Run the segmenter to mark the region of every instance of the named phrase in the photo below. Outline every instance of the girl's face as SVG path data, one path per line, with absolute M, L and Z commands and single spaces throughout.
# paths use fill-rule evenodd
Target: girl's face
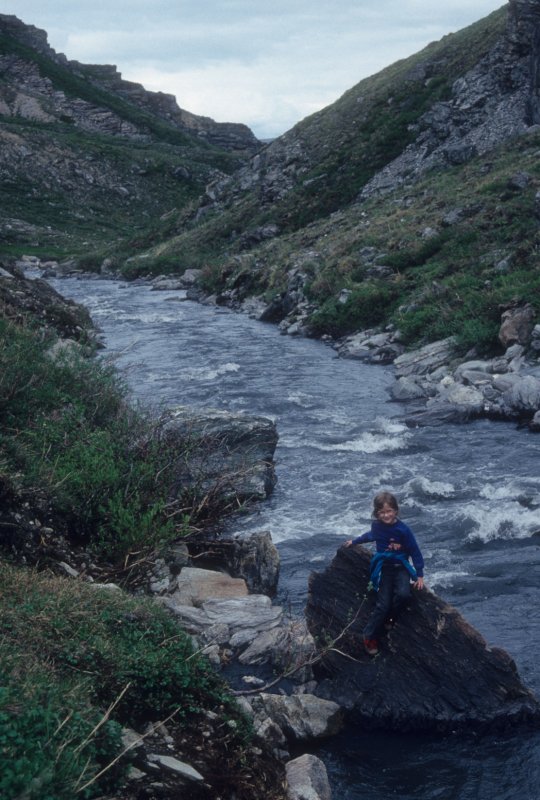
M 393 508 L 386 502 L 382 507 L 377 513 L 377 519 L 378 519 L 385 524 L 391 525 L 395 523 L 397 519 L 397 511 Z

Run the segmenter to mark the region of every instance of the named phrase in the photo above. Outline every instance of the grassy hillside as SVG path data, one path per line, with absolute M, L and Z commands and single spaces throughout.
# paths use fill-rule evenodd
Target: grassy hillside
M 540 314 L 538 261 L 539 214 L 536 194 L 540 187 L 537 159 L 540 136 L 533 130 L 463 164 L 430 171 L 408 187 L 399 186 L 383 196 L 356 203 L 360 189 L 416 136 L 414 124 L 433 103 L 449 97 L 451 85 L 493 48 L 504 30 L 506 12 L 504 8 L 459 33 L 453 34 L 357 85 L 332 106 L 302 122 L 280 140 L 279 158 L 272 162 L 266 149 L 268 169 L 287 171 L 287 146 L 298 145 L 304 161 L 293 188 L 274 202 L 267 202 L 258 192 L 264 184 L 264 167 L 254 189 L 241 193 L 234 182 L 205 220 L 148 251 L 142 261 L 132 258 L 125 272 L 132 275 L 144 270 L 171 271 L 194 266 L 204 267 L 204 287 L 210 292 L 237 291 L 237 299 L 255 293 L 268 301 L 286 291 L 291 270 L 304 274 L 304 292 L 315 308 L 308 323 L 313 335 L 339 336 L 375 326 L 391 325 L 400 330 L 406 343 L 417 344 L 454 334 L 464 352 L 475 346 L 478 353 L 497 351 L 501 306 L 517 298 L 533 302 Z M 278 227 L 279 235 L 259 244 L 249 233 L 270 223 Z
M 41 256 L 59 258 L 101 251 L 90 260 L 96 265 L 102 259 L 101 250 L 110 249 L 130 237 L 129 253 L 137 250 L 142 234 L 146 246 L 175 232 L 160 220 L 163 215 L 184 208 L 197 199 L 213 174 L 234 171 L 242 162 L 242 158 L 209 145 L 91 81 L 91 70 L 78 72 L 4 33 L 0 38 L 0 56 L 8 58 L 0 75 L 0 90 L 8 100 L 22 87 L 37 108 L 34 117 L 0 115 L 0 255 L 38 252 Z M 65 95 L 67 106 L 74 109 L 73 115 L 58 113 L 46 89 L 46 85 Z M 30 77 L 27 90 L 24 83 L 25 69 L 30 76 L 37 70 L 41 80 L 51 82 L 35 87 Z M 9 65 L 12 57 L 17 57 L 18 89 L 14 84 Z M 125 123 L 127 127 L 123 135 L 112 135 L 107 126 L 119 128 Z
M 84 582 L 83 577 L 130 586 L 134 576 L 167 544 L 209 521 L 215 522 L 232 499 L 213 503 L 211 486 L 182 488 L 175 462 L 187 465 L 201 454 L 190 439 L 169 447 L 159 438 L 159 425 L 128 404 L 125 389 L 113 369 L 90 358 L 83 347 L 59 347 L 54 333 L 29 311 L 16 315 L 8 305 L 0 312 L 0 796 L 5 800 L 67 800 L 109 796 L 124 800 L 155 796 L 170 797 L 169 788 L 147 790 L 156 776 L 125 790 L 130 759 L 123 756 L 122 726 L 130 726 L 143 735 L 151 723 L 165 722 L 169 745 L 160 744 L 168 753 L 200 768 L 207 781 L 190 794 L 195 800 L 210 800 L 220 795 L 255 800 L 264 784 L 267 798 L 282 798 L 283 769 L 275 758 L 254 747 L 251 727 L 217 673 L 194 648 L 190 636 L 156 603 Z M 58 562 L 66 559 L 82 565 L 79 580 L 56 577 Z M 176 500 L 171 500 L 169 489 L 174 481 Z
M 517 297 L 527 299 L 540 311 L 540 273 L 538 266 L 540 231 L 536 195 L 540 188 L 540 170 L 537 157 L 540 135 L 533 131 L 483 158 L 425 178 L 415 185 L 414 192 L 403 190 L 353 206 L 296 233 L 276 239 L 243 256 L 240 265 L 229 262 L 230 272 L 224 281 L 222 266 L 207 267 L 205 273 L 209 291 L 238 284 L 242 273 L 250 291 L 262 292 L 269 299 L 285 289 L 290 269 L 300 269 L 307 277 L 306 294 L 320 307 L 310 320 L 315 335 L 329 334 L 335 337 L 377 325 L 394 324 L 410 345 L 456 334 L 464 352 L 475 345 L 481 352 L 496 350 L 502 305 Z M 350 291 L 347 303 L 338 300 L 342 288 Z
M 492 48 L 504 29 L 506 14 L 502 8 L 476 24 L 430 45 L 418 54 L 397 63 L 358 84 L 335 103 L 300 123 L 282 138 L 274 160 L 272 154 L 277 144 L 270 144 L 263 153 L 259 181 L 251 191 L 239 192 L 232 183 L 229 195 L 225 194 L 213 214 L 209 214 L 202 223 L 189 225 L 182 234 L 157 246 L 145 259 L 144 268 L 149 269 L 155 261 L 157 270 L 173 270 L 178 263 L 185 267 L 200 266 L 246 249 L 245 241 L 240 235 L 264 225 L 276 224 L 282 234 L 293 232 L 348 206 L 354 202 L 364 185 L 385 165 L 395 158 L 414 137 L 411 127 L 434 102 L 448 98 L 453 82 L 476 63 Z M 296 145 L 300 152 L 301 168 L 297 171 L 294 187 L 282 198 L 271 203 L 261 198 L 260 187 L 269 171 L 290 169 L 282 153 L 290 148 L 292 162 Z
M 0 560 L 0 790 L 3 800 L 67 800 L 108 796 L 127 798 L 146 797 L 144 785 L 125 794 L 123 790 L 132 756 L 121 758 L 125 748 L 121 736 L 123 725 L 142 731 L 151 723 L 165 722 L 171 740 L 175 740 L 175 753 L 190 761 L 203 759 L 213 787 L 192 791 L 197 798 L 215 797 L 217 792 L 233 792 L 240 798 L 254 797 L 252 790 L 255 772 L 269 787 L 269 796 L 281 797 L 278 780 L 269 778 L 262 760 L 255 761 L 251 748 L 252 730 L 220 678 L 201 655 L 195 652 L 190 638 L 156 603 L 128 597 L 124 592 L 98 589 L 87 584 L 22 569 Z M 197 731 L 207 731 L 209 718 L 218 720 L 201 755 Z

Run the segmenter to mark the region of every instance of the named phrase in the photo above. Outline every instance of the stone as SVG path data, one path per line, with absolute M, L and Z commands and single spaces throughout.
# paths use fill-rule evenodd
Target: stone
M 331 800 L 332 796 L 325 764 L 318 758 L 311 754 L 305 754 L 286 763 L 287 800 Z
M 386 364 L 391 363 L 404 352 L 404 346 L 399 342 L 400 336 L 399 332 L 389 331 L 378 333 L 372 330 L 366 330 L 344 338 L 335 346 L 340 357 L 366 361 L 370 363 Z
M 170 756 L 158 754 L 149 754 L 147 757 L 149 762 L 158 766 L 166 771 L 171 772 L 180 777 L 197 783 L 204 781 L 204 778 L 198 771 L 188 764 Z
M 471 361 L 462 362 L 456 369 L 453 374 L 456 381 L 460 381 L 465 372 L 486 373 L 492 373 L 493 371 L 492 362 L 485 360 L 469 360 Z
M 511 387 L 506 390 L 503 395 L 503 403 L 510 411 L 520 414 L 527 414 L 534 413 L 540 409 L 540 380 L 530 375 L 527 375 L 516 380 Z
M 214 598 L 247 597 L 248 589 L 245 580 L 238 578 L 232 578 L 228 575 L 220 572 L 190 567 L 184 567 L 177 578 L 177 587 L 171 597 L 180 605 L 191 605 L 197 607 L 201 607 L 205 601 Z
M 233 546 L 226 551 L 227 557 L 225 562 L 227 567 L 233 574 L 244 578 L 250 591 L 254 593 L 262 593 L 272 595 L 276 592 L 279 578 L 280 564 L 279 553 L 272 540 L 271 534 L 267 531 L 240 534 L 234 537 Z
M 198 409 L 182 406 L 178 406 L 168 412 L 168 418 L 163 427 L 162 434 L 168 445 L 174 448 L 178 441 L 178 484 L 184 490 L 191 485 L 200 492 L 216 491 L 225 499 L 240 502 L 266 499 L 275 487 L 276 479 L 273 458 L 278 436 L 275 423 L 268 418 L 238 413 L 232 413 L 217 409 Z M 189 461 L 189 470 L 183 456 L 186 440 L 191 440 L 195 447 Z
M 255 717 L 269 717 L 282 731 L 289 742 L 309 741 L 328 737 L 337 733 L 343 728 L 343 711 L 337 703 L 307 694 L 286 696 L 274 694 L 261 693 L 250 700 Z
M 427 390 L 416 381 L 414 377 L 402 376 L 396 380 L 390 389 L 390 394 L 393 400 L 401 402 L 406 402 L 422 398 L 426 398 L 428 394 Z
M 271 748 L 284 748 L 288 745 L 286 739 L 280 727 L 272 720 L 268 717 L 255 722 L 254 726 L 257 736 L 268 744 Z
M 312 677 L 311 662 L 316 652 L 316 648 L 313 638 L 307 629 L 304 620 L 289 620 L 284 624 L 258 634 L 250 640 L 247 648 L 238 656 L 238 661 L 243 664 L 258 664 L 269 663 L 278 670 L 285 671 L 294 682 L 304 682 Z M 241 646 L 242 640 L 247 641 L 245 632 L 240 632 L 231 638 L 231 646 Z
M 269 598 L 264 595 L 249 595 L 245 597 L 226 600 L 209 600 L 203 603 L 202 609 L 212 624 L 216 622 L 229 625 L 233 632 L 240 630 L 249 629 L 256 631 L 260 631 L 277 626 L 281 623 L 283 612 L 281 606 L 273 606 Z
M 186 288 L 181 278 L 177 277 L 159 276 L 151 281 L 151 291 L 170 291 L 181 290 Z
M 455 351 L 455 340 L 452 336 L 448 338 L 429 344 L 417 350 L 405 353 L 396 358 L 394 363 L 396 370 L 396 377 L 416 375 L 425 375 L 446 364 L 454 357 Z
M 365 653 L 362 644 L 362 632 L 374 603 L 373 593 L 368 593 L 370 553 L 365 547 L 340 547 L 326 571 L 311 574 L 306 612 L 308 626 L 316 641 L 321 637 L 332 640 L 340 636 L 338 651 L 327 649 L 317 670 L 319 682 L 316 694 L 340 704 L 346 711 L 347 721 L 365 728 L 426 731 L 487 730 L 507 727 L 512 729 L 520 722 L 540 723 L 540 704 L 520 679 L 514 662 L 503 649 L 488 646 L 481 636 L 456 610 L 429 590 L 414 591 L 410 602 L 391 631 L 381 639 L 379 655 L 374 659 Z
M 189 605 L 182 605 L 175 602 L 174 597 L 165 595 L 157 597 L 154 599 L 163 605 L 167 608 L 180 619 L 182 624 L 188 632 L 198 634 L 206 630 L 214 621 L 211 622 L 203 610 Z
M 287 644 L 287 631 L 281 627 L 277 627 L 263 632 L 259 634 L 250 642 L 248 647 L 238 657 L 239 663 L 247 665 L 253 665 L 266 663 L 272 661 L 276 650 L 281 651 L 285 649 Z M 230 644 L 234 646 L 232 639 Z M 236 639 L 235 643 L 240 640 Z
M 513 344 L 528 345 L 530 342 L 535 323 L 536 312 L 531 304 L 527 303 L 507 309 L 502 315 L 502 322 L 498 336 L 500 342 L 506 348 Z
M 428 400 L 428 406 L 437 404 L 441 402 L 455 407 L 458 412 L 462 410 L 469 417 L 480 415 L 483 409 L 484 402 L 483 393 L 473 386 L 466 386 L 458 383 L 454 383 L 442 389 L 436 398 Z

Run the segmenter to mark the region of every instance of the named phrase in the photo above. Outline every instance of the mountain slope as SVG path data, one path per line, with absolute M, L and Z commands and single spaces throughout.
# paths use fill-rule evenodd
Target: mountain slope
M 375 325 L 398 326 L 406 343 L 458 334 L 463 348 L 494 349 L 502 306 L 517 298 L 533 301 L 539 312 L 537 267 L 539 206 L 535 195 L 540 186 L 537 162 L 539 103 L 538 61 L 539 57 L 540 1 L 511 0 L 506 8 L 359 83 L 333 105 L 302 122 L 260 152 L 238 172 L 209 186 L 197 212 L 180 234 L 145 253 L 144 268 L 147 272 L 155 258 L 161 270 L 203 266 L 206 291 L 218 292 L 218 302 L 240 305 L 251 294 L 270 304 L 263 316 L 305 334 L 338 336 Z M 131 275 L 142 271 L 135 258 L 128 264 Z
M 46 33 L 23 23 L 14 16 L 0 15 L 0 183 L 4 200 L 0 207 L 0 226 L 5 254 L 22 246 L 52 253 L 76 253 L 148 226 L 149 221 L 195 200 L 212 177 L 233 172 L 259 144 L 246 125 L 220 124 L 181 110 L 171 96 L 148 92 L 143 87 L 122 80 L 115 67 L 86 65 L 71 62 L 48 46 Z
M 218 181 L 209 188 L 198 218 L 219 215 L 208 227 L 218 252 L 221 246 L 233 251 L 243 249 L 252 242 L 253 237 L 236 235 L 254 233 L 257 240 L 261 226 L 275 225 L 280 233 L 296 230 L 354 202 L 367 183 L 399 155 L 415 138 L 414 128 L 425 113 L 442 100 L 451 97 L 453 84 L 492 50 L 504 33 L 505 11 L 501 10 L 471 27 L 427 47 L 420 53 L 389 67 L 376 75 L 362 81 L 331 106 L 305 120 L 266 147 L 232 178 Z M 189 250 L 190 236 L 184 244 Z

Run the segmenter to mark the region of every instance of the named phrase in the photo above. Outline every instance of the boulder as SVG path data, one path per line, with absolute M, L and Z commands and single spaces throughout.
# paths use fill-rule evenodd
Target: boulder
M 331 800 L 331 791 L 325 765 L 320 759 L 311 754 L 305 754 L 286 763 L 287 796 L 287 800 Z
M 210 538 L 197 537 L 189 541 L 189 551 L 192 557 L 196 558 L 199 565 L 212 569 L 225 570 L 234 576 L 244 579 L 251 593 L 274 595 L 277 589 L 280 567 L 280 560 L 278 551 L 272 540 L 270 532 L 265 531 L 235 534 L 232 538 L 217 536 Z
M 430 404 L 447 403 L 455 407 L 457 411 L 462 412 L 468 417 L 478 416 L 482 413 L 484 402 L 483 393 L 473 386 L 466 386 L 459 383 L 450 382 L 442 387 L 437 398 L 428 401 L 428 407 Z
M 417 350 L 405 353 L 396 358 L 394 364 L 396 368 L 396 377 L 416 375 L 425 375 L 446 364 L 451 361 L 455 354 L 455 341 L 453 337 L 452 337 L 429 344 Z
M 306 612 L 308 626 L 316 641 L 328 642 L 340 637 L 335 649 L 324 648 L 316 694 L 336 702 L 346 709 L 349 720 L 365 728 L 380 728 L 404 731 L 411 730 L 453 731 L 459 729 L 487 729 L 510 726 L 522 721 L 540 724 L 540 703 L 521 681 L 514 662 L 506 652 L 496 647 L 489 647 L 479 633 L 466 622 L 459 612 L 428 590 L 414 592 L 410 603 L 392 630 L 381 639 L 380 654 L 374 658 L 365 653 L 362 644 L 362 632 L 374 603 L 374 595 L 367 591 L 370 555 L 364 547 L 340 547 L 329 567 L 324 572 L 311 574 Z
M 224 599 L 247 596 L 248 590 L 245 581 L 239 578 L 232 578 L 226 574 L 215 571 L 189 567 L 184 567 L 177 579 L 177 587 L 172 596 L 179 605 L 192 605 L 196 607 L 201 607 L 205 601 L 214 598 Z
M 345 358 L 365 361 L 369 363 L 387 364 L 391 363 L 404 352 L 404 346 L 400 343 L 401 336 L 399 332 L 389 331 L 378 333 L 372 330 L 366 330 L 344 338 L 336 346 L 339 356 Z
M 536 314 L 532 305 L 528 303 L 513 306 L 502 313 L 502 323 L 498 334 L 499 340 L 504 347 L 508 347 L 514 344 L 528 345 L 531 341 L 531 337 L 534 327 L 534 322 Z
M 225 562 L 228 569 L 235 575 L 244 578 L 251 592 L 273 595 L 276 591 L 279 577 L 280 563 L 279 553 L 268 531 L 258 532 L 238 535 L 234 537 L 232 547 L 228 549 Z
M 228 412 L 216 409 L 195 409 L 179 405 L 168 412 L 168 418 L 163 427 L 163 436 L 169 445 L 179 441 L 178 484 L 184 490 L 188 485 L 203 493 L 213 492 L 226 499 L 241 502 L 265 499 L 272 491 L 276 482 L 273 457 L 278 438 L 275 423 L 268 418 Z M 193 442 L 193 452 L 187 464 L 183 455 L 186 439 Z
M 540 409 L 540 380 L 531 375 L 526 375 L 513 383 L 503 394 L 503 405 L 509 414 L 530 416 Z
M 294 672 L 293 677 L 295 681 L 305 681 L 311 679 L 312 674 L 310 665 L 316 653 L 315 643 L 312 636 L 307 630 L 304 620 L 290 620 L 284 624 L 261 633 L 254 638 L 246 649 L 240 655 L 238 659 L 241 664 L 256 664 L 269 663 L 280 671 L 289 673 Z
M 276 694 L 261 693 L 249 700 L 254 713 L 255 720 L 269 718 L 281 729 L 289 742 L 307 741 L 331 736 L 339 732 L 343 725 L 343 711 L 337 703 L 309 694 L 287 696 Z
M 189 632 L 201 637 L 208 642 L 228 643 L 234 648 L 245 648 L 263 632 L 280 626 L 283 619 L 283 609 L 279 606 L 273 606 L 270 599 L 265 595 L 250 595 L 223 599 L 219 598 L 212 598 L 204 601 L 200 607 L 179 602 L 180 599 L 173 594 L 155 598 L 178 617 Z
M 413 377 L 403 376 L 398 379 L 392 386 L 390 390 L 390 394 L 393 400 L 400 402 L 407 402 L 413 400 L 424 399 L 429 396 L 427 389 L 423 386 Z

